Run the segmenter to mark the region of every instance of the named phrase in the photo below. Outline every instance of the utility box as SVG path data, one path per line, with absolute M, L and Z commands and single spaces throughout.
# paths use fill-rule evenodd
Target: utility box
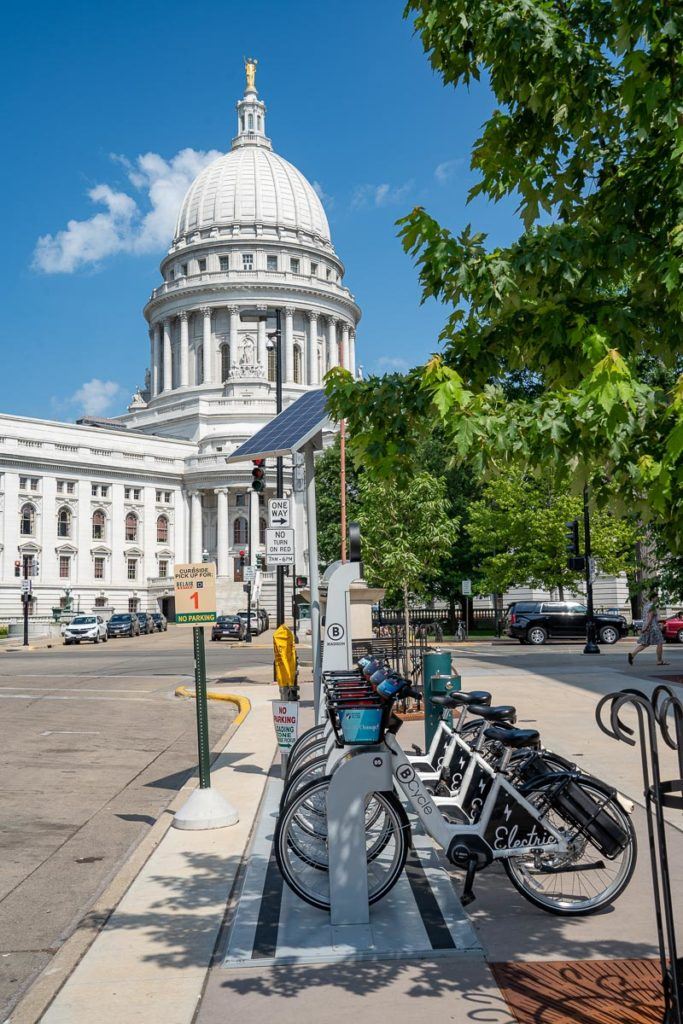
M 453 673 L 451 662 L 451 654 L 447 652 L 436 651 L 425 654 L 423 660 L 425 741 L 425 752 L 428 750 L 437 728 L 442 713 L 439 707 L 431 703 L 431 696 L 442 696 L 461 689 L 461 679 L 459 675 Z

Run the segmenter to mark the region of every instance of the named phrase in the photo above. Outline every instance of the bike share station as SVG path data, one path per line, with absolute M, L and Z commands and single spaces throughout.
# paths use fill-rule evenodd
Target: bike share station
M 334 769 L 326 801 L 326 862 L 310 866 L 325 887 L 329 878 L 329 910 L 304 902 L 284 881 L 276 859 L 274 842 L 284 781 L 271 776 L 265 790 L 225 946 L 224 968 L 373 959 L 418 958 L 481 954 L 479 943 L 454 889 L 443 858 L 414 815 L 410 822 L 412 843 L 388 894 L 370 906 L 368 873 L 374 870 L 367 853 L 367 807 L 372 794 L 387 793 L 396 804 L 390 751 L 379 744 L 367 743 L 339 746 L 333 730 L 328 727 L 326 774 Z M 331 564 L 320 581 L 327 597 L 321 599 L 315 558 L 309 558 L 314 686 L 315 720 L 323 724 L 327 719 L 323 680 L 354 675 L 351 586 L 362 578 L 359 535 L 352 529 L 350 539 L 350 561 Z M 317 552 L 313 450 L 322 448 L 322 431 L 328 424 L 323 391 L 304 395 L 231 456 L 231 461 L 304 453 L 309 552 Z

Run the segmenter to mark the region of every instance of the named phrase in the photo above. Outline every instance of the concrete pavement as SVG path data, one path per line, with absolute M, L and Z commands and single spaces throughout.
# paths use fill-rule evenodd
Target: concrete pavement
M 269 702 L 272 687 L 248 687 L 254 709 L 229 743 L 214 779 L 243 815 L 238 826 L 213 833 L 167 833 L 103 930 L 42 1019 L 49 1024 L 108 1024 L 112 1020 L 217 1024 L 237 1012 L 245 1024 L 275 1017 L 281 1020 L 317 1019 L 323 1022 L 356 1013 L 370 1024 L 388 1019 L 438 1021 L 445 1019 L 503 1022 L 515 1021 L 486 963 L 477 958 L 258 968 L 227 970 L 214 963 L 206 975 L 229 897 L 274 750 Z M 520 725 L 540 728 L 547 746 L 580 759 L 583 766 L 614 783 L 642 805 L 639 753 L 602 735 L 593 720 L 598 695 L 633 684 L 647 690 L 656 684 L 658 671 L 645 659 L 629 670 L 623 646 L 591 660 L 570 649 L 512 650 L 474 642 L 456 653 L 455 660 L 465 687 L 491 689 L 496 701 L 517 705 Z M 501 870 L 490 869 L 477 880 L 477 900 L 468 910 L 489 962 L 654 957 L 656 946 L 643 811 L 638 806 L 635 817 L 641 840 L 640 864 L 628 890 L 611 909 L 590 918 L 569 920 L 542 913 L 518 896 Z M 682 890 L 683 832 L 674 826 L 670 846 L 674 892 Z M 683 648 L 666 651 L 672 666 L 664 672 L 683 671 Z M 420 723 L 409 723 L 401 735 L 405 745 L 421 735 Z M 17 1014 L 11 1024 L 25 1024 L 36 1018 Z M 463 878 L 453 875 L 458 891 Z

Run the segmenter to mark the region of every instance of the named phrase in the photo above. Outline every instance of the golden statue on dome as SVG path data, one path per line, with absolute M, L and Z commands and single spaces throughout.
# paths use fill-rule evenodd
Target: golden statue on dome
M 246 80 L 247 88 L 255 88 L 255 77 L 258 60 L 250 57 L 244 59 L 245 66 Z

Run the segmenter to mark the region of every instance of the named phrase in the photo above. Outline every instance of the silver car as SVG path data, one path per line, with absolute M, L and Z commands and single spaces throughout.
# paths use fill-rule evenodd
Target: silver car
M 99 616 L 93 615 L 78 615 L 62 629 L 64 645 L 77 644 L 83 641 L 90 641 L 96 644 L 101 641 L 106 642 L 108 638 L 106 626 L 103 619 Z

